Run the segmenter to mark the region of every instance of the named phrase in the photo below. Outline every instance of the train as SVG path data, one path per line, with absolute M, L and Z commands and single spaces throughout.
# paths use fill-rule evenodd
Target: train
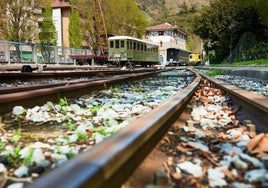
M 126 66 L 124 65 L 150 67 L 156 65 L 160 65 L 160 60 L 161 58 L 159 52 L 159 46 L 153 43 L 143 40 L 132 37 L 126 36 L 113 36 L 108 38 L 108 63 L 119 66 Z M 177 48 L 167 48 L 165 52 L 166 54 L 166 62 L 164 66 L 185 66 L 189 65 L 193 66 L 202 64 L 202 54 L 198 53 L 191 53 L 188 51 Z
M 189 60 L 188 65 L 194 66 L 199 65 L 203 65 L 203 57 L 201 53 L 190 53 L 189 56 Z
M 184 66 L 188 65 L 189 59 L 189 52 L 178 48 L 167 48 L 166 51 L 167 55 L 166 53 L 167 60 L 166 58 L 166 66 L 181 66 L 185 65 Z
M 153 43 L 143 40 L 132 37 L 126 36 L 113 36 L 108 38 L 108 62 L 110 62 L 110 64 L 114 64 L 120 66 L 125 66 L 132 65 L 146 67 L 151 67 L 155 65 L 159 64 L 159 46 Z

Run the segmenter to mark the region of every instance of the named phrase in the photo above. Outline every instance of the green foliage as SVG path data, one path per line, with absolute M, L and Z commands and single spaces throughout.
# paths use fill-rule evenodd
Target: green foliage
M 107 25 L 107 30 L 111 33 L 115 34 L 116 35 L 124 35 L 140 37 L 143 35 L 146 29 L 149 25 L 149 23 L 146 19 L 146 18 L 145 14 L 141 11 L 134 0 L 105 0 L 104 6 L 103 7 L 105 15 L 104 14 Z
M 6 145 L 4 141 L 0 138 L 0 152 L 2 152 L 5 148 Z
M 59 101 L 59 105 L 62 106 L 67 106 L 68 105 L 68 101 L 66 97 L 62 98 L 60 98 Z
M 40 2 L 38 1 L 26 0 L 15 1 L 5 0 L 1 0 L 0 3 L 0 13 L 1 19 L 2 17 L 1 22 L 0 27 L 1 25 L 0 31 L 2 31 L 3 38 L 7 40 L 14 41 L 32 41 L 34 38 L 38 38 L 37 33 L 38 35 L 38 28 L 35 24 L 37 17 L 33 16 L 32 13 L 37 6 L 38 8 L 38 6 Z
M 67 126 L 69 130 L 75 130 L 75 125 L 69 118 L 69 121 L 68 122 L 63 125 L 66 126 Z
M 47 1 L 45 5 L 45 7 L 43 15 L 44 19 L 41 23 L 41 31 L 39 35 L 40 43 L 40 44 L 47 45 L 57 45 L 57 34 L 55 26 L 52 19 L 52 14 L 51 1 Z
M 62 98 L 59 99 L 59 104 L 61 107 L 61 111 L 63 114 L 67 114 L 68 110 L 67 106 L 68 108 L 68 101 L 66 97 Z
M 224 75 L 224 74 L 223 70 L 219 69 L 212 69 L 210 70 L 209 70 L 207 74 L 210 76 L 223 75 Z
M 193 28 L 194 33 L 201 37 L 204 42 L 204 46 L 206 51 L 210 50 L 215 52 L 215 61 L 220 62 L 227 58 L 235 48 L 241 36 L 248 32 L 253 33 L 255 37 L 257 42 L 264 41 L 268 40 L 267 30 L 267 26 L 265 26 L 261 20 L 261 16 L 258 10 L 252 3 L 248 3 L 244 4 L 240 2 L 242 0 L 227 0 L 223 1 L 219 0 L 215 0 L 211 2 L 209 7 L 203 8 L 201 14 L 195 17 L 193 24 Z
M 11 140 L 12 142 L 16 143 L 21 139 L 22 135 L 22 131 L 20 128 L 13 131 L 13 136 Z
M 30 147 L 28 155 L 23 159 L 23 163 L 25 166 L 29 166 L 32 165 L 32 159 L 34 151 L 34 150 L 35 149 L 31 148 Z
M 21 150 L 21 149 L 20 147 L 16 147 L 12 150 L 13 151 L 7 154 L 5 154 L 5 156 L 10 164 L 15 167 L 19 164 L 20 160 L 20 154 L 19 154 Z
M 79 48 L 81 48 L 82 44 L 82 39 L 83 41 L 81 30 L 81 28 L 79 16 L 77 12 L 77 10 L 72 7 L 71 10 L 70 20 L 69 27 L 69 35 L 70 47 Z
M 88 133 L 82 132 L 76 132 L 76 134 L 78 137 L 78 142 L 81 142 L 79 143 L 86 141 L 88 137 L 87 134 Z

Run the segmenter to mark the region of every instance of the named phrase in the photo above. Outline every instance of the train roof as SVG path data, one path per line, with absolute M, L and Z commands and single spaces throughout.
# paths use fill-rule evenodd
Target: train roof
M 190 53 L 189 51 L 181 49 L 182 48 L 171 47 L 166 49 L 167 50 L 172 50 L 173 49 L 183 51 Z
M 132 37 L 128 36 L 111 36 L 113 37 L 109 37 L 108 40 L 118 40 L 122 39 L 125 40 L 126 39 L 133 40 L 149 44 L 156 46 L 160 46 L 156 44 L 148 41 Z

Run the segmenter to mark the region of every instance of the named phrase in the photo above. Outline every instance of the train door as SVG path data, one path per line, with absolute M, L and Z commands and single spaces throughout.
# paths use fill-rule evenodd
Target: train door
M 127 55 L 128 59 L 133 59 L 133 41 L 129 40 L 127 40 Z

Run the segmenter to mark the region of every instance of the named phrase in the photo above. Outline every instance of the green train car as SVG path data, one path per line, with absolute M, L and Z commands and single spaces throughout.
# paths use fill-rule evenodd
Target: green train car
M 158 64 L 159 64 L 159 46 L 155 44 L 139 39 L 127 36 L 112 36 L 114 37 L 109 37 L 108 42 L 108 59 L 109 63 L 115 64 L 119 66 L 130 65 L 137 66 L 137 65 L 146 67 L 148 66 L 152 66 Z

